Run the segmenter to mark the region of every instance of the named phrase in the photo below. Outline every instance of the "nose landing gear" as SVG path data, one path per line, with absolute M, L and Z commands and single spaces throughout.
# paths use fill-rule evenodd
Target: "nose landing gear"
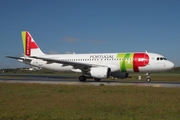
M 150 73 L 148 71 L 146 74 L 146 80 L 147 82 L 151 82 Z

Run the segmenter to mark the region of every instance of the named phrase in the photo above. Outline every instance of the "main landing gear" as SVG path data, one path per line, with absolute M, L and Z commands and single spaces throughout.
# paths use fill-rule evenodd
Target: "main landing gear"
M 83 75 L 81 76 L 79 76 L 79 81 L 83 82 L 86 81 L 87 77 Z M 93 79 L 97 82 L 98 82 L 102 79 L 96 78 Z M 91 78 L 92 78 L 92 77 L 91 76 Z
M 146 80 L 147 82 L 151 82 L 150 73 L 148 71 L 146 74 Z
M 79 81 L 82 81 L 80 82 L 85 81 L 86 81 L 86 76 L 82 76 L 84 75 L 80 76 L 79 77 Z

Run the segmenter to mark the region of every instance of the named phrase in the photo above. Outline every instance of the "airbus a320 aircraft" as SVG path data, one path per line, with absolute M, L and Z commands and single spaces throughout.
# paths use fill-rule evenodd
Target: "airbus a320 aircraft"
M 19 57 L 7 56 L 9 58 L 17 59 L 17 60 L 26 64 L 27 64 L 38 67 L 57 71 L 71 71 L 75 72 L 80 73 L 83 75 L 79 76 L 79 81 L 86 81 L 86 79 L 90 77 L 94 78 L 95 81 L 99 81 L 103 78 L 108 78 L 111 76 L 117 78 L 127 78 L 129 74 L 129 73 L 136 72 L 141 72 L 146 73 L 146 81 L 149 82 L 151 81 L 150 74 L 150 72 L 154 72 L 170 70 L 174 67 L 174 64 L 163 56 L 155 53 L 142 52 L 124 53 L 107 53 L 85 54 L 53 54 L 55 55 L 49 54 L 44 54 L 38 46 L 28 31 L 22 31 L 22 39 L 24 51 L 24 55 L 23 57 Z

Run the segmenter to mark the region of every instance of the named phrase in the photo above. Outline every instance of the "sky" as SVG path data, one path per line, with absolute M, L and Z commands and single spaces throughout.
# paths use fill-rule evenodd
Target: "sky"
M 57 53 L 73 53 L 71 52 L 80 53 L 102 53 L 131 52 L 142 52 L 146 51 L 160 54 L 164 56 L 175 64 L 175 66 L 180 66 L 180 23 L 180 0 L 43 0 L 45 1 L 37 0 L 0 0 L 0 68 L 13 68 L 24 67 L 24 64 L 12 59 L 5 58 L 6 55 L 17 56 L 23 56 L 23 49 L 21 37 L 21 31 L 28 30 L 43 52 L 48 54 Z

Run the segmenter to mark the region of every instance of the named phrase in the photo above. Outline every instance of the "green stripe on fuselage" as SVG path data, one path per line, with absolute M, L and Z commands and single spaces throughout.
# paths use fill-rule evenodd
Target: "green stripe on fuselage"
M 117 58 L 120 59 L 120 71 L 122 72 L 126 72 L 134 70 L 133 69 L 133 59 L 134 53 L 119 53 L 118 55 L 117 53 Z

